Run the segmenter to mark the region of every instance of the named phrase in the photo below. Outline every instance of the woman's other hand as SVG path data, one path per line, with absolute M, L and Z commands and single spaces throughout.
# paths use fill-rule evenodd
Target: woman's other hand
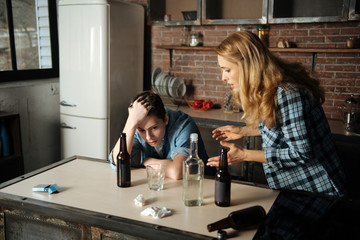
M 245 161 L 246 157 L 246 150 L 244 149 L 240 146 L 233 143 L 230 143 L 225 141 L 221 141 L 220 144 L 224 147 L 225 147 L 229 148 L 228 155 L 228 165 L 232 165 Z M 214 156 L 216 157 L 209 158 L 208 161 L 207 165 L 210 166 L 219 166 L 219 162 L 220 158 L 219 156 Z
M 240 139 L 245 136 L 243 132 L 243 127 L 234 126 L 230 125 L 226 125 L 228 126 L 223 126 L 216 129 L 211 132 L 214 134 L 211 136 L 217 140 L 226 141 L 228 141 Z

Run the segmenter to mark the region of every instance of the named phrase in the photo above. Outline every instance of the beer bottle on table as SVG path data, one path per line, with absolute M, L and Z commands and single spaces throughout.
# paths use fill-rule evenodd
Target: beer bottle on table
M 215 203 L 217 206 L 226 207 L 230 206 L 231 192 L 231 179 L 230 175 L 228 171 L 227 150 L 227 148 L 222 148 L 220 152 L 220 158 L 218 170 L 215 176 Z
M 130 156 L 127 151 L 126 138 L 126 133 L 121 133 L 120 138 L 120 148 L 119 153 L 117 156 L 117 183 L 118 187 L 130 187 L 131 183 L 131 177 L 130 164 L 131 166 Z
M 201 206 L 203 201 L 203 189 L 204 169 L 204 165 L 203 161 L 199 158 L 198 153 L 198 134 L 193 132 L 190 136 L 190 154 L 188 158 L 184 161 L 183 170 L 183 199 L 185 206 Z
M 223 229 L 232 228 L 237 230 L 241 230 L 247 228 L 257 225 L 263 222 L 266 216 L 266 212 L 264 208 L 261 206 L 255 206 L 251 207 L 232 212 L 225 218 L 213 223 L 207 225 L 207 228 L 209 232 L 210 232 Z

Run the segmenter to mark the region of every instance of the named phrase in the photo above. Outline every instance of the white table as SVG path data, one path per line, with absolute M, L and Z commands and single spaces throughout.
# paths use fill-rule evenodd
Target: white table
M 107 229 L 132 235 L 133 231 L 127 232 L 128 229 L 121 228 L 121 222 L 129 222 L 135 226 L 140 225 L 145 228 L 149 228 L 149 232 L 145 233 L 137 230 L 138 236 L 151 238 L 157 234 L 161 237 L 167 233 L 203 238 L 210 237 L 216 237 L 217 232 L 208 232 L 207 224 L 217 221 L 227 216 L 230 212 L 256 205 L 262 205 L 267 212 L 278 195 L 278 191 L 236 183 L 232 182 L 231 191 L 231 206 L 224 208 L 214 205 L 214 179 L 204 179 L 204 206 L 192 207 L 185 207 L 182 201 L 182 180 L 173 180 L 166 178 L 163 191 L 156 192 L 148 189 L 145 169 L 132 169 L 131 174 L 131 188 L 119 188 L 116 184 L 116 173 L 112 170 L 107 162 L 93 160 L 77 156 L 38 171 L 27 175 L 16 182 L 0 189 L 0 206 L 7 207 L 19 206 L 20 209 L 23 204 L 26 208 L 36 212 L 38 207 L 44 213 L 53 217 L 95 226 Z M 140 215 L 141 211 L 150 206 L 166 207 L 172 210 L 172 215 L 159 219 Z M 59 193 L 53 194 L 32 192 L 32 187 L 38 184 L 48 184 L 56 183 L 59 187 Z M 238 235 L 233 239 L 251 239 L 257 230 L 249 230 L 240 232 L 229 230 L 229 234 Z M 142 207 L 134 205 L 134 198 L 139 194 L 144 194 L 146 205 Z M 77 212 L 82 216 L 76 216 Z M 151 233 L 150 229 L 155 231 Z

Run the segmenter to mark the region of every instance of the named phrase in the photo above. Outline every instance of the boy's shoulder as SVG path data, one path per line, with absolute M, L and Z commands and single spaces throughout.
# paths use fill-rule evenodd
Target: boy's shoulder
M 183 112 L 179 110 L 176 110 L 166 109 L 169 115 L 169 122 L 167 127 L 169 132 L 170 131 L 173 134 L 178 131 L 182 131 L 184 129 L 193 128 L 196 126 L 195 122 L 192 118 L 192 117 Z
M 170 120 L 171 121 L 175 122 L 180 120 L 183 121 L 185 119 L 192 119 L 192 117 L 185 113 L 180 110 L 173 110 L 166 108 L 165 109 L 168 114 L 169 114 Z

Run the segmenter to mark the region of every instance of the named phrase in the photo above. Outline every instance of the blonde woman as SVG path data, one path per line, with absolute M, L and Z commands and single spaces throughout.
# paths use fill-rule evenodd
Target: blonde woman
M 226 82 L 232 89 L 233 96 L 243 109 L 247 127 L 224 126 L 214 130 L 213 135 L 224 147 L 229 147 L 228 160 L 230 165 L 244 161 L 254 161 L 262 163 L 269 186 L 273 189 L 284 189 L 299 190 L 340 196 L 344 194 L 345 177 L 327 121 L 321 105 L 324 101 L 324 91 L 320 88 L 319 81 L 311 77 L 300 64 L 288 63 L 271 54 L 267 48 L 256 35 L 246 31 L 240 31 L 234 33 L 223 41 L 217 48 L 218 62 L 222 72 L 222 81 Z M 242 138 L 246 136 L 261 136 L 263 141 L 262 150 L 251 150 L 245 149 L 228 141 Z M 219 156 L 209 158 L 207 165 L 212 166 L 218 166 Z

